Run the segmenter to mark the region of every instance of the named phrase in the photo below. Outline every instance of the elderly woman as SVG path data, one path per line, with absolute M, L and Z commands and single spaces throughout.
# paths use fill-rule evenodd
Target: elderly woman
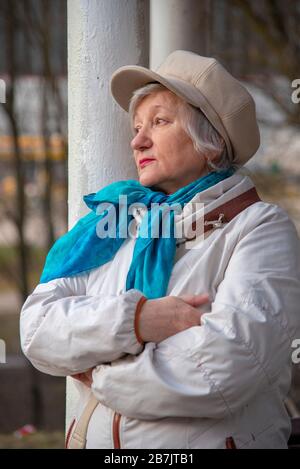
M 292 342 L 299 330 L 300 278 L 299 240 L 294 226 L 284 210 L 260 200 L 251 179 L 240 169 L 256 151 L 259 145 L 259 136 L 253 100 L 245 88 L 215 60 L 184 51 L 174 51 L 156 72 L 137 66 L 121 67 L 112 77 L 111 87 L 114 98 L 130 115 L 134 134 L 131 144 L 140 181 L 119 181 L 83 198 L 91 211 L 54 244 L 48 255 L 40 283 L 23 305 L 21 317 L 21 340 L 24 353 L 38 370 L 55 376 L 72 376 L 79 392 L 77 408 L 67 435 L 67 447 L 76 448 L 286 448 L 291 425 L 283 402 L 290 388 Z M 170 208 L 168 214 L 171 230 L 167 237 L 162 232 L 162 217 L 152 212 L 153 204 Z M 107 216 L 115 215 L 116 236 L 103 236 L 104 224 L 112 220 Z M 126 207 L 133 206 L 125 218 L 120 197 L 126 197 Z M 145 232 L 157 222 L 159 230 L 157 237 Z M 130 228 L 125 236 L 120 236 L 124 229 Z

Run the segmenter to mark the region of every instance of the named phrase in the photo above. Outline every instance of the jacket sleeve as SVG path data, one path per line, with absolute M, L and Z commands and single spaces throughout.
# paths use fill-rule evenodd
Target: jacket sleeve
M 300 277 L 300 263 L 299 240 L 294 225 L 280 210 L 271 220 L 256 227 L 238 242 L 229 261 L 223 280 L 217 287 L 211 311 L 202 315 L 202 325 L 185 330 L 157 344 L 148 343 L 140 356 L 123 358 L 109 366 L 98 366 L 93 373 L 93 392 L 100 401 L 127 417 L 148 420 L 167 417 L 185 417 L 224 418 L 240 409 L 261 392 L 274 392 L 282 375 L 291 367 L 292 341 L 299 333 Z
M 20 325 L 21 346 L 25 355 L 38 370 L 49 374 L 59 376 L 66 376 L 84 371 L 99 364 L 115 360 L 126 354 L 132 354 L 139 353 L 142 348 L 136 338 L 134 330 L 134 318 L 136 305 L 143 294 L 137 290 L 130 290 L 120 295 L 86 296 L 86 288 L 87 274 L 78 276 L 56 279 L 43 284 L 39 284 L 27 299 L 21 310 Z

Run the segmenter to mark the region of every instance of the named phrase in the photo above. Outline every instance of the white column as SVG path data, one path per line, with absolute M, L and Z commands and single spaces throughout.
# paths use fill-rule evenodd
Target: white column
M 69 228 L 88 211 L 82 200 L 82 195 L 94 192 L 113 181 L 136 177 L 129 144 L 130 136 L 127 114 L 117 106 L 110 95 L 109 84 L 111 73 L 120 66 L 130 64 L 148 65 L 148 0 L 68 0 L 68 82 L 69 168 Z M 76 399 L 76 390 L 71 379 L 67 379 L 67 426 L 72 416 Z
M 203 55 L 207 54 L 207 20 L 209 12 L 209 0 L 151 0 L 150 5 L 150 67 L 156 69 L 171 52 L 179 49 L 192 51 Z

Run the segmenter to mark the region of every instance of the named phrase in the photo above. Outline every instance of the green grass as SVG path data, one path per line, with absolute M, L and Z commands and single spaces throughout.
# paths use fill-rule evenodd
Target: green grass
M 0 449 L 63 449 L 64 447 L 65 437 L 62 431 L 51 432 L 39 431 L 33 434 L 25 436 L 21 439 L 17 439 L 13 434 L 0 434 Z

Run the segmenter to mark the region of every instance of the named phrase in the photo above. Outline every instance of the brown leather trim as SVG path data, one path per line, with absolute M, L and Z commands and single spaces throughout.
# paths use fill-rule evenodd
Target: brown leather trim
M 203 225 L 203 230 L 200 234 L 199 231 L 194 237 L 188 239 L 193 239 L 197 236 L 206 232 L 212 229 L 213 225 L 211 224 L 205 225 L 204 223 L 213 221 L 218 220 L 220 214 L 224 214 L 222 221 L 223 223 L 227 223 L 231 221 L 234 217 L 246 208 L 256 202 L 261 201 L 255 188 L 255 186 L 247 191 L 219 206 L 210 212 L 204 215 Z M 192 222 L 192 229 L 195 233 L 197 225 L 197 221 Z
M 120 426 L 121 414 L 115 412 L 113 418 L 113 443 L 114 449 L 119 449 L 121 448 L 120 441 Z
M 235 443 L 235 442 L 232 436 L 231 437 L 227 437 L 226 440 L 226 449 L 237 449 Z
M 134 329 L 137 340 L 141 345 L 144 345 L 144 342 L 141 337 L 139 331 L 139 318 L 144 304 L 147 300 L 148 299 L 144 296 L 142 296 L 138 302 L 136 308 L 135 316 L 134 321 Z
M 65 443 L 65 449 L 68 449 L 68 446 L 71 434 L 76 421 L 76 419 L 74 418 L 70 425 L 68 430 L 67 433 Z

